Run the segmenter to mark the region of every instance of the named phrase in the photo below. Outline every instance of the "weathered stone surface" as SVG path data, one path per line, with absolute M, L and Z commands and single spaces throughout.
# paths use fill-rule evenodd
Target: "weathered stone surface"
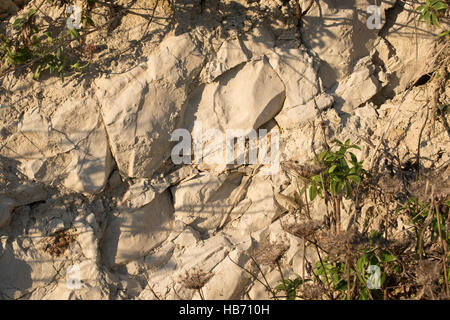
M 266 59 L 255 61 L 251 61 L 244 65 L 231 70 L 225 74 L 216 82 L 207 85 L 194 93 L 188 102 L 190 106 L 186 119 L 187 127 L 196 130 L 197 126 L 193 124 L 194 120 L 202 125 L 204 131 L 212 128 L 220 130 L 233 129 L 240 129 L 244 131 L 253 128 L 258 128 L 263 124 L 268 121 L 281 109 L 285 96 L 285 88 L 282 82 L 270 65 Z M 261 86 L 266 89 L 260 90 Z M 246 90 L 242 90 L 245 86 Z
M 239 220 L 235 221 L 232 225 L 232 227 L 238 229 L 245 235 L 262 229 L 270 225 L 273 221 L 280 213 L 275 201 L 272 184 L 270 180 L 270 176 L 259 174 L 253 178 L 252 182 L 248 188 L 246 197 L 251 201 L 251 204 Z
M 102 106 L 102 113 L 110 141 L 113 154 L 119 169 L 123 175 L 133 177 L 150 178 L 153 173 L 170 154 L 170 134 L 176 129 L 183 114 L 185 101 L 188 95 L 190 83 L 199 73 L 203 62 L 203 58 L 192 39 L 187 33 L 179 36 L 165 40 L 147 62 L 124 74 L 110 79 L 103 78 L 97 81 L 98 90 L 97 94 Z
M 225 175 L 218 176 L 207 173 L 205 174 L 200 174 L 198 178 L 192 179 L 182 183 L 172 188 L 172 192 L 174 200 L 175 213 L 175 217 L 187 224 L 189 224 L 202 231 L 213 229 L 218 227 L 223 217 L 231 207 L 233 197 L 240 183 L 241 177 L 240 175 L 225 176 Z
M 201 269 L 205 272 L 208 272 L 214 269 L 221 261 L 225 259 L 232 245 L 228 239 L 223 235 L 219 234 L 200 243 L 195 247 L 189 248 L 177 259 L 180 265 L 186 270 L 188 270 L 194 267 L 197 267 Z
M 205 299 L 210 300 L 214 299 L 233 300 L 241 299 L 244 291 L 251 279 L 251 276 L 242 268 L 236 265 L 236 263 L 242 266 L 246 266 L 246 265 L 250 259 L 245 253 L 239 250 L 234 250 L 218 265 L 213 270 L 214 275 L 202 289 Z
M 318 110 L 324 110 L 332 106 L 334 102 L 334 97 L 326 93 L 322 93 L 322 94 L 314 98 L 305 104 L 296 106 L 289 108 L 283 107 L 282 111 L 275 117 L 276 122 L 281 128 L 285 129 L 289 129 L 297 127 L 309 122 L 317 118 L 318 116 Z
M 285 109 L 291 108 L 295 106 L 302 105 L 306 103 L 319 93 L 320 87 L 319 80 L 317 74 L 318 65 L 317 61 L 304 50 L 296 48 L 275 48 L 272 54 L 269 55 L 271 65 L 277 73 L 283 82 L 286 88 L 286 98 L 283 107 Z
M 103 245 L 103 258 L 108 265 L 112 266 L 126 263 L 144 256 L 148 252 L 163 242 L 169 235 L 172 229 L 173 213 L 173 208 L 168 191 L 156 196 L 154 200 L 143 207 L 139 208 L 121 208 L 118 216 L 112 218 L 106 230 Z
M 442 30 L 448 30 L 449 25 L 442 21 L 442 29 L 427 25 L 422 19 L 421 23 L 417 24 L 417 16 L 410 13 L 415 10 L 416 4 L 405 1 L 398 1 L 399 8 L 396 12 L 395 21 L 392 21 L 390 26 L 374 48 L 372 52 L 384 66 L 388 75 L 389 80 L 386 87 L 383 91 L 386 97 L 390 97 L 401 92 L 411 85 L 422 75 L 431 71 L 433 67 L 432 62 L 437 52 L 437 44 L 436 39 Z
M 371 62 L 369 56 L 360 60 L 357 65 L 356 65 L 352 74 L 341 81 L 337 87 L 335 93 L 338 97 L 336 100 L 336 107 L 346 112 L 351 112 L 356 108 L 366 102 L 376 94 L 381 89 L 381 85 L 377 78 L 374 76 L 375 68 Z
M 16 202 L 12 199 L 8 197 L 0 195 L 0 228 L 4 227 L 5 226 L 9 223 L 11 216 L 11 214 L 16 205 Z
M 367 26 L 367 21 L 371 14 L 367 12 L 369 5 L 366 1 L 341 0 L 337 1 L 323 1 L 319 6 L 315 5 L 303 19 L 302 35 L 307 47 L 313 50 L 319 56 L 322 61 L 320 66 L 319 73 L 325 87 L 330 88 L 337 82 L 350 74 L 356 61 L 363 57 L 368 55 L 373 48 L 377 40 L 377 35 L 386 22 L 385 11 L 390 8 L 395 4 L 395 0 L 382 0 L 380 4 L 380 23 L 379 28 L 369 29 Z
M 19 125 L 19 132 L 9 137 L 6 143 L 7 148 L 3 150 L 3 155 L 12 159 L 19 160 L 23 171 L 29 178 L 49 183 L 58 180 L 67 188 L 77 192 L 90 194 L 100 192 L 105 185 L 112 168 L 112 161 L 105 130 L 97 110 L 97 104 L 94 99 L 88 98 L 85 101 L 70 99 L 58 108 L 56 112 L 49 118 L 39 113 L 39 108 L 35 108 L 25 113 L 23 118 Z
M 203 71 L 203 78 L 209 83 L 217 79 L 221 75 L 227 71 L 244 63 L 252 59 L 259 58 L 265 54 L 268 54 L 274 45 L 274 38 L 272 33 L 263 26 L 260 26 L 253 29 L 251 33 L 246 34 L 239 38 L 223 42 L 216 55 L 205 67 Z

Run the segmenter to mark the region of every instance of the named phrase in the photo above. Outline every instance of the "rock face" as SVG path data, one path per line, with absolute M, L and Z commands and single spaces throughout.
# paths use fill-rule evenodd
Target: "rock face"
M 195 117 L 195 121 L 201 123 L 204 132 L 210 129 L 216 129 L 225 131 L 226 129 L 247 131 L 249 129 L 256 129 L 271 119 L 274 115 L 280 111 L 283 102 L 285 98 L 285 88 L 281 80 L 266 59 L 262 59 L 255 61 L 251 61 L 224 74 L 217 81 L 198 90 L 190 99 L 187 117 L 188 124 L 192 124 L 191 119 Z M 194 124 L 193 130 L 194 132 L 200 129 Z M 265 86 L 266 90 L 260 90 L 261 86 Z M 241 90 L 245 86 L 247 90 Z
M 361 58 L 368 55 L 373 48 L 377 40 L 377 34 L 386 22 L 385 11 L 393 6 L 396 2 L 391 0 L 381 1 L 379 6 L 380 12 L 380 24 L 370 29 L 367 26 L 367 21 L 374 12 L 370 13 L 368 9 L 370 4 L 365 1 L 341 0 L 343 1 L 324 1 L 318 6 L 313 6 L 312 8 L 304 18 L 304 26 L 302 29 L 302 34 L 308 48 L 312 49 L 319 56 L 322 61 L 320 66 L 319 73 L 325 87 L 330 88 L 345 77 L 349 76 L 356 62 Z
M 190 91 L 191 83 L 200 72 L 203 62 L 203 57 L 189 34 L 169 38 L 161 44 L 159 50 L 150 57 L 147 63 L 141 64 L 133 70 L 122 75 L 108 79 L 102 79 L 97 82 L 98 87 L 97 96 L 101 104 L 102 113 L 110 141 L 113 155 L 122 174 L 131 177 L 150 178 L 154 172 L 170 154 L 170 144 L 167 143 L 173 130 L 177 128 L 184 112 L 186 99 Z
M 231 208 L 234 196 L 240 183 L 242 175 L 220 176 L 216 176 L 212 174 L 203 174 L 196 178 L 182 183 L 172 188 L 175 211 L 175 216 L 186 224 L 191 224 L 198 229 L 203 231 L 217 228 L 221 222 L 224 216 Z
M 111 219 L 105 234 L 106 236 L 103 245 L 103 256 L 107 264 L 111 266 L 122 264 L 140 258 L 167 239 L 172 230 L 173 212 L 173 207 L 167 191 L 159 195 L 155 196 L 154 200 L 140 208 L 120 209 L 119 214 Z
M 368 57 L 358 61 L 357 65 L 356 65 L 352 74 L 341 81 L 337 87 L 335 92 L 338 97 L 336 107 L 346 112 L 351 112 L 355 109 L 369 100 L 381 89 L 381 85 L 378 79 L 374 76 L 375 68 Z
M 91 194 L 101 191 L 105 185 L 112 168 L 112 161 L 105 130 L 102 124 L 100 116 L 97 110 L 97 102 L 93 99 L 89 98 L 84 101 L 78 100 L 69 100 L 58 108 L 56 112 L 49 118 L 39 113 L 39 109 L 35 108 L 25 113 L 22 120 L 19 124 L 19 130 L 6 141 L 6 148 L 2 150 L 3 155 L 21 161 L 23 171 L 29 178 L 48 183 L 60 181 L 63 186 L 76 192 Z
M 437 54 L 436 29 L 415 22 L 414 3 L 392 0 L 380 1 L 380 25 L 369 29 L 367 23 L 371 18 L 368 1 L 332 0 L 316 1 L 298 29 L 291 1 L 209 1 L 202 15 L 198 0 L 173 0 L 156 7 L 159 33 L 151 31 L 151 39 L 138 40 L 130 57 L 120 56 L 108 66 L 112 72 L 91 79 L 92 71 L 57 87 L 50 79 L 30 83 L 9 73 L 0 82 L 0 299 L 202 299 L 198 291 L 179 280 L 188 273 L 198 269 L 209 278 L 201 290 L 205 299 L 272 299 L 270 292 L 247 271 L 260 275 L 261 269 L 272 288 L 279 285 L 280 273 L 267 265 L 257 268 L 253 258 L 265 238 L 288 241 L 289 248 L 280 261 L 286 280 L 302 277 L 305 260 L 313 264 L 319 260 L 315 246 L 307 241 L 303 250 L 302 239 L 285 232 L 284 223 L 308 215 L 318 224 L 326 220 L 327 206 L 319 197 L 308 203 L 301 192 L 302 180 L 283 170 L 269 173 L 267 165 L 248 163 L 250 141 L 232 159 L 245 155 L 245 164 L 229 163 L 224 152 L 227 132 L 239 139 L 255 131 L 269 140 L 279 142 L 279 161 L 310 165 L 328 142 L 348 139 L 362 148 L 352 150 L 367 170 L 376 144 L 384 137 L 383 151 L 396 156 L 375 162 L 372 172 L 381 172 L 390 178 L 393 160 L 409 165 L 415 161 L 420 137 L 420 164 L 427 168 L 445 167 L 450 161 L 446 107 L 450 94 L 450 86 L 442 79 L 411 87 L 414 81 L 431 71 L 427 63 Z M 361 215 L 355 215 L 352 201 L 344 200 L 342 207 L 342 227 L 371 228 L 378 230 L 386 221 L 381 216 L 368 223 L 380 205 L 361 198 Z M 95 54 L 114 53 L 118 46 L 107 38 L 126 30 L 120 40 L 126 43 L 140 39 L 122 20 L 137 24 L 137 17 L 127 14 L 102 38 L 93 33 L 89 41 L 105 43 L 108 49 Z M 177 163 L 170 157 L 175 143 L 171 136 L 177 128 L 194 138 L 206 138 L 189 149 L 190 163 Z M 175 6 L 174 17 L 183 19 L 165 29 L 158 18 Z M 0 19 L 7 9 L 10 15 L 22 5 L 21 1 L 0 1 Z M 439 179 L 440 192 L 449 194 L 448 167 Z M 129 9 L 137 11 L 148 6 L 149 0 L 135 0 Z M 306 8 L 310 0 L 300 0 L 301 7 Z

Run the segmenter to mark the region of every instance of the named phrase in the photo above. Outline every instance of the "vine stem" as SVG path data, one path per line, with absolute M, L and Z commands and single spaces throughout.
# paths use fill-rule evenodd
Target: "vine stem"
M 276 262 L 277 267 L 281 277 L 283 284 L 284 290 L 286 294 L 286 300 L 290 299 L 289 298 L 287 289 L 285 280 L 278 260 Z

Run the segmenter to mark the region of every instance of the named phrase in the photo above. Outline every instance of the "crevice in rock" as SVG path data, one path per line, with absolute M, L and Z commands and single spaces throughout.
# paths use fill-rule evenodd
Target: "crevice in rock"
M 379 32 L 379 36 L 384 39 L 388 32 L 390 28 L 394 26 L 398 16 L 403 10 L 404 9 L 404 5 L 403 1 L 401 1 L 397 0 L 394 5 L 394 6 L 386 10 L 385 11 L 385 17 L 386 21 L 382 28 Z
M 418 79 L 416 81 L 413 85 L 413 87 L 415 87 L 423 85 L 427 83 L 431 80 L 432 74 L 433 73 L 428 73 L 423 75 Z

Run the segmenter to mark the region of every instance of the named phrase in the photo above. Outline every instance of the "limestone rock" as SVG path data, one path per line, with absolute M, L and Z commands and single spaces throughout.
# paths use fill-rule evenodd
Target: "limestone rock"
M 216 266 L 213 270 L 214 275 L 202 289 L 205 299 L 209 300 L 212 299 L 235 300 L 241 299 L 244 291 L 251 279 L 251 276 L 242 268 L 236 265 L 236 263 L 244 267 L 250 259 L 246 254 L 239 250 L 235 250 L 230 252 L 228 257 L 223 260 L 220 264 Z
M 105 238 L 103 244 L 103 257 L 106 263 L 111 266 L 116 265 L 125 264 L 130 261 L 140 258 L 167 239 L 172 229 L 173 213 L 173 208 L 168 191 L 167 191 L 155 197 L 155 199 L 143 207 L 139 208 L 120 208 L 120 214 L 112 218 L 105 232 Z
M 178 126 L 184 110 L 184 103 L 190 91 L 190 84 L 199 73 L 203 62 L 203 58 L 189 34 L 184 34 L 179 36 L 170 38 L 162 42 L 158 50 L 151 56 L 147 62 L 124 74 L 108 79 L 103 78 L 97 81 L 98 90 L 97 96 L 101 102 L 102 113 L 110 141 L 113 155 L 122 174 L 131 177 L 150 178 L 153 173 L 170 154 L 170 135 Z
M 391 24 L 390 28 L 386 30 L 384 36 L 372 50 L 372 54 L 379 58 L 386 69 L 389 79 L 387 87 L 383 91 L 385 96 L 390 97 L 401 92 L 411 85 L 422 75 L 432 71 L 433 66 L 432 62 L 437 52 L 437 43 L 438 34 L 444 30 L 448 30 L 448 24 L 442 23 L 442 29 L 427 25 L 423 20 L 418 25 L 416 15 L 410 13 L 415 10 L 415 3 L 401 1 L 398 5 L 401 7 L 395 19 Z
M 320 6 L 315 5 L 303 19 L 302 36 L 306 43 L 306 46 L 315 52 L 319 56 L 322 61 L 319 69 L 319 73 L 325 87 L 330 88 L 336 83 L 351 73 L 354 65 L 360 58 L 368 55 L 375 45 L 377 41 L 377 35 L 386 22 L 385 11 L 394 5 L 396 1 L 386 0 L 382 0 L 380 4 L 380 25 L 370 30 L 367 25 L 367 21 L 373 13 L 368 12 L 369 5 L 367 1 L 340 0 L 338 1 L 326 1 L 320 4 Z
M 231 206 L 233 197 L 240 183 L 241 175 L 233 175 L 227 176 L 223 175 L 219 176 L 207 173 L 203 173 L 197 178 L 186 181 L 172 188 L 172 192 L 174 200 L 175 213 L 175 217 L 183 221 L 184 223 L 189 224 L 202 231 L 213 229 L 218 227 L 223 217 L 227 212 Z
M 224 235 L 219 234 L 200 243 L 196 246 L 185 250 L 183 254 L 178 258 L 179 264 L 186 270 L 196 267 L 200 268 L 204 272 L 209 272 L 215 268 L 221 261 L 225 259 L 232 245 L 228 239 Z
M 66 188 L 77 192 L 91 194 L 101 191 L 105 185 L 112 168 L 112 162 L 105 130 L 100 118 L 95 100 L 89 98 L 85 100 L 78 100 L 70 99 L 60 106 L 51 118 L 46 116 L 39 112 L 39 108 L 34 108 L 24 114 L 23 118 L 19 125 L 19 132 L 8 138 L 6 143 L 8 147 L 3 156 L 20 161 L 22 170 L 29 178 L 49 183 L 59 179 Z
M 11 216 L 11 214 L 16 205 L 16 202 L 12 199 L 8 197 L 4 196 L 0 196 L 0 228 L 4 227 L 5 226 L 9 223 Z
M 354 69 L 354 72 L 349 76 L 341 81 L 337 87 L 335 92 L 338 97 L 337 100 L 337 108 L 341 109 L 346 112 L 351 112 L 356 108 L 366 102 L 376 94 L 381 89 L 381 85 L 377 78 L 374 75 L 375 69 L 369 58 L 367 57 L 360 60 Z
M 322 94 L 314 98 L 305 104 L 289 108 L 283 107 L 282 111 L 275 117 L 275 119 L 279 126 L 284 129 L 291 129 L 309 122 L 317 118 L 318 117 L 317 110 L 318 109 L 322 111 L 332 106 L 334 102 L 334 97 L 326 93 L 322 93 Z
M 318 67 L 318 63 L 304 50 L 296 48 L 275 48 L 270 56 L 270 63 L 281 79 L 286 87 L 286 99 L 283 108 L 288 109 L 298 105 L 302 105 L 306 103 L 319 93 L 320 87 L 317 71 Z
M 248 188 L 246 198 L 250 199 L 251 204 L 239 220 L 234 222 L 232 225 L 233 228 L 239 230 L 244 235 L 263 229 L 271 224 L 276 217 L 281 213 L 276 204 L 274 197 L 272 184 L 270 180 L 270 176 L 259 174 L 254 177 L 252 182 Z
M 209 83 L 215 80 L 224 73 L 229 70 L 253 59 L 262 57 L 262 56 L 270 51 L 274 45 L 274 38 L 272 33 L 266 28 L 262 26 L 255 27 L 251 33 L 246 34 L 239 38 L 225 41 L 218 50 L 215 57 L 206 65 L 203 71 L 203 78 Z

